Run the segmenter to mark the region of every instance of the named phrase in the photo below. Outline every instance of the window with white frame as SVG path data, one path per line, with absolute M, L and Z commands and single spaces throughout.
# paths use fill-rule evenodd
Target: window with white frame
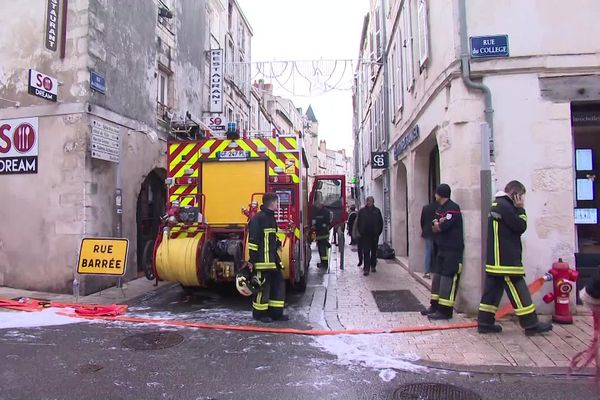
M 417 0 L 418 33 L 419 61 L 419 67 L 423 69 L 428 60 L 429 56 L 429 43 L 428 20 L 428 15 L 427 0 Z
M 167 106 L 169 105 L 169 95 L 168 97 L 169 89 L 169 75 L 165 72 L 159 69 L 158 74 L 157 100 L 159 104 Z
M 231 40 L 228 37 L 227 42 L 227 48 L 225 54 L 225 75 L 230 79 L 232 79 L 234 73 L 233 68 L 235 61 L 234 46 Z
M 413 46 L 413 41 L 410 14 L 410 7 L 408 6 L 408 2 L 405 1 L 402 6 L 400 19 L 401 17 L 402 27 L 401 37 L 403 49 L 402 56 L 403 79 L 407 91 L 411 91 L 414 85 L 414 69 Z
M 375 50 L 376 57 L 376 61 L 379 62 L 381 61 L 383 55 L 382 44 L 381 21 L 381 10 L 378 8 L 376 8 L 375 13 L 375 42 L 376 52 Z
M 392 119 L 393 119 L 397 101 L 396 96 L 397 96 L 396 92 L 397 84 L 398 84 L 396 75 L 395 73 L 396 69 L 396 65 L 398 61 L 396 52 L 397 44 L 393 43 L 390 55 L 391 81 L 390 99 L 391 111 Z
M 210 33 L 212 37 L 212 40 L 219 44 L 220 30 L 220 17 L 218 12 L 212 7 L 208 5 L 209 27 Z

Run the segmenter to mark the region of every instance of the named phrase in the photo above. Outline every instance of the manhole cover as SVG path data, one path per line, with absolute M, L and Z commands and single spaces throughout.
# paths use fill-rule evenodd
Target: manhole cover
M 156 350 L 163 349 L 175 346 L 181 343 L 184 339 L 182 335 L 172 332 L 147 332 L 126 337 L 121 343 L 126 347 L 135 350 Z
M 373 296 L 380 312 L 411 312 L 424 310 L 425 308 L 417 298 L 408 290 L 380 290 L 378 291 L 372 291 Z
M 394 393 L 393 399 L 396 400 L 483 400 L 480 396 L 471 391 L 454 385 L 434 383 L 416 383 L 414 384 L 407 384 L 399 387 Z
M 84 374 L 93 373 L 103 369 L 103 366 L 95 364 L 86 364 L 79 367 L 78 367 L 77 371 L 80 373 Z

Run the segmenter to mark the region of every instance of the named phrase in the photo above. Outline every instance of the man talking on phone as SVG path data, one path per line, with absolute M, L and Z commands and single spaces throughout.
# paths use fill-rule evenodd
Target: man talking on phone
M 505 290 L 513 306 L 526 335 L 537 335 L 552 330 L 552 324 L 539 322 L 535 307 L 532 302 L 531 295 L 524 278 L 525 272 L 522 262 L 522 252 L 521 235 L 527 230 L 527 217 L 524 207 L 525 186 L 518 181 L 511 181 L 506 186 L 503 192 L 498 192 L 492 205 L 488 221 L 486 276 L 485 286 L 479 308 L 478 321 L 478 333 L 498 333 L 502 331 L 502 327 L 495 323 L 495 314 Z

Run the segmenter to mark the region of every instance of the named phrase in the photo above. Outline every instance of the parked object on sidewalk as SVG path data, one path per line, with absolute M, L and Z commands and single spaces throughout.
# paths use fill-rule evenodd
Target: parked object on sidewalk
M 451 200 L 451 188 L 446 184 L 440 184 L 437 188 L 435 194 L 436 201 L 439 205 L 432 223 L 432 230 L 434 234 L 434 239 L 438 245 L 439 250 L 436 258 L 435 273 L 432 283 L 431 305 L 427 315 L 431 320 L 442 320 L 452 318 L 454 305 L 458 289 L 460 275 L 462 271 L 462 260 L 464 247 L 463 220 L 459 205 Z
M 570 268 L 568 263 L 563 262 L 560 258 L 557 263 L 555 262 L 550 270 L 547 274 L 547 280 L 553 280 L 553 292 L 546 294 L 543 298 L 544 302 L 549 303 L 554 302 L 555 308 L 552 321 L 563 324 L 573 324 L 573 317 L 570 310 L 570 295 L 576 285 L 579 274 L 578 272 Z
M 383 220 L 381 212 L 378 208 L 374 206 L 374 198 L 370 195 L 366 200 L 366 205 L 359 211 L 356 222 L 358 231 L 360 236 L 360 247 L 363 254 L 363 260 L 364 264 L 363 271 L 363 275 L 367 276 L 371 272 L 376 272 L 377 256 L 377 252 L 379 237 L 383 231 Z
M 385 243 L 384 243 L 380 245 L 379 244 L 377 251 L 377 258 L 384 259 L 395 259 L 395 251 L 389 244 Z
M 527 217 L 524 207 L 524 196 L 526 192 L 524 185 L 517 181 L 511 181 L 506 185 L 505 190 L 497 193 L 496 198 L 492 205 L 488 221 L 486 277 L 483 293 L 479 308 L 478 318 L 479 332 L 483 333 L 498 332 L 502 330 L 495 322 L 495 315 L 505 290 L 526 335 L 535 335 L 552 330 L 552 324 L 540 322 L 528 288 L 524 280 L 525 273 L 522 261 L 522 252 L 521 235 L 527 230 Z

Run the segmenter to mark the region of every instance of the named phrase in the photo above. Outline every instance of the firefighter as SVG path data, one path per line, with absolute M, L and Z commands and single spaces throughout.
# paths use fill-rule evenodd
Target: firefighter
M 462 271 L 462 260 L 464 247 L 462 214 L 459 205 L 451 200 L 451 188 L 446 184 L 440 184 L 437 188 L 435 194 L 436 201 L 439 205 L 435 218 L 432 222 L 432 227 L 438 247 L 438 253 L 436 259 L 436 267 L 432 282 L 431 307 L 424 312 L 430 320 L 443 320 L 452 318 L 454 304 L 458 288 L 460 275 Z
M 248 242 L 250 267 L 262 284 L 262 289 L 253 295 L 253 318 L 262 322 L 268 323 L 274 320 L 281 321 L 289 320 L 288 316 L 283 314 L 285 295 L 285 283 L 282 273 L 282 266 L 278 251 L 282 244 L 277 238 L 277 226 L 275 215 L 278 205 L 278 196 L 273 193 L 267 193 L 263 195 L 261 210 L 250 221 L 248 226 L 249 236 Z
M 332 212 L 324 206 L 322 200 L 318 199 L 315 202 L 315 207 L 312 220 L 312 227 L 316 234 L 316 238 L 317 246 L 321 262 L 316 265 L 319 268 L 327 269 L 329 260 L 329 249 L 331 246 L 329 241 L 332 218 Z
M 502 327 L 495 323 L 495 315 L 502 297 L 503 291 L 506 291 L 521 325 L 528 336 L 551 331 L 552 323 L 540 323 L 528 288 L 524 278 L 525 273 L 522 261 L 522 252 L 521 235 L 527 230 L 527 217 L 524 207 L 524 197 L 526 190 L 523 184 L 517 181 L 511 181 L 506 186 L 503 192 L 498 192 L 492 205 L 488 220 L 486 279 L 478 315 L 478 333 L 498 333 L 502 331 Z

